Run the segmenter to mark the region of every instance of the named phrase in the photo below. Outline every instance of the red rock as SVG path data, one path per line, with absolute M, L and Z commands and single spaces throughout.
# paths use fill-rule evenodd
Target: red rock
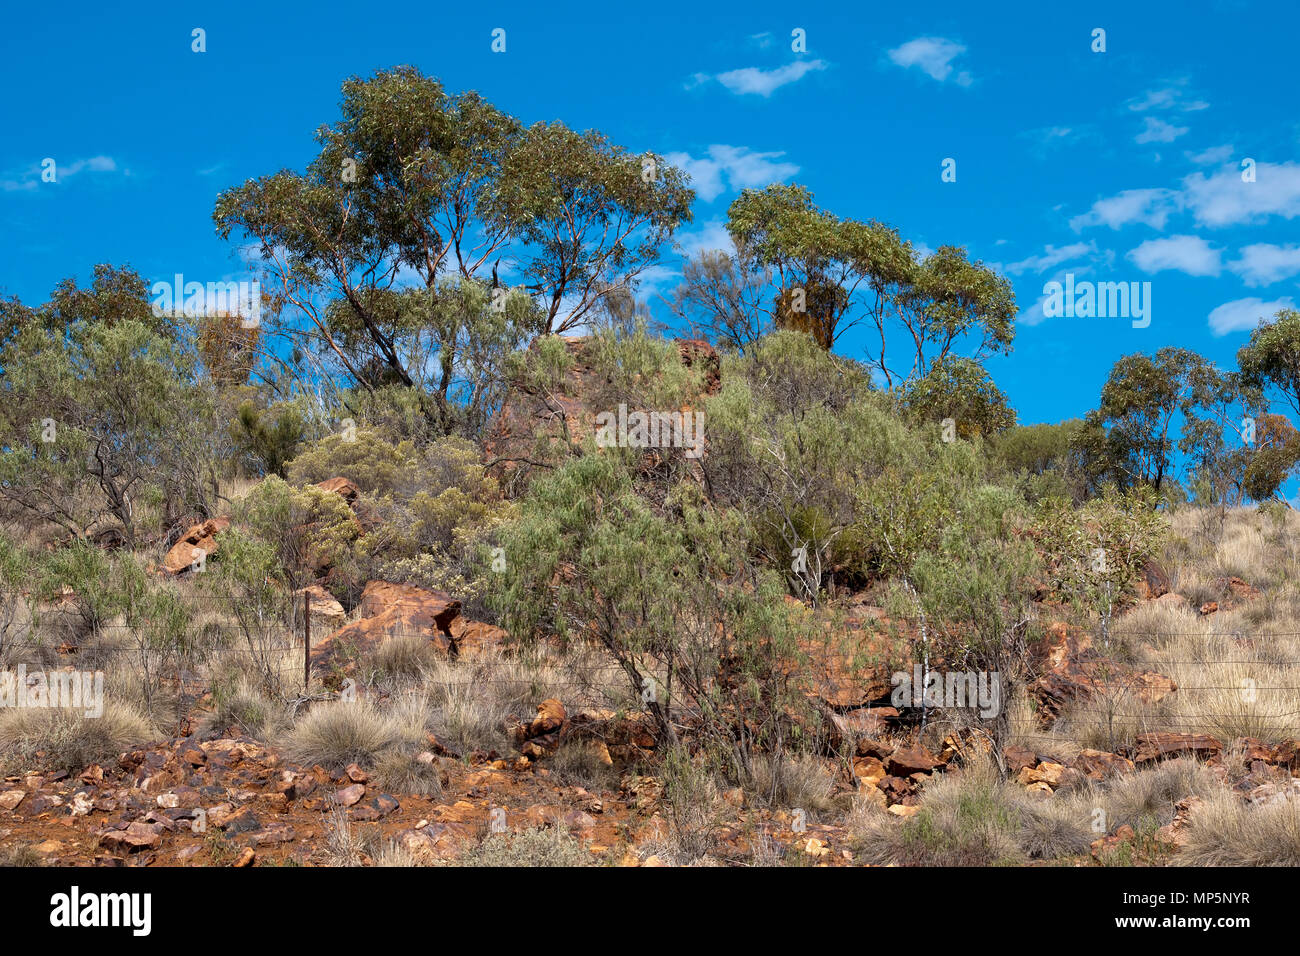
M 1274 763 L 1287 766 L 1293 770 L 1300 770 L 1300 740 L 1291 739 L 1283 742 L 1275 748 L 1272 759 Z
M 1085 749 L 1080 751 L 1069 764 L 1092 780 L 1103 780 L 1117 773 L 1132 772 L 1135 768 L 1133 762 L 1120 755 L 1091 749 Z
M 1216 739 L 1207 735 L 1164 733 L 1143 733 L 1136 736 L 1137 749 L 1134 758 L 1135 763 L 1143 763 L 1167 757 L 1186 755 L 1208 757 L 1219 753 L 1222 749 L 1221 743 Z
M 372 580 L 364 590 L 359 607 L 361 619 L 336 631 L 315 644 L 311 653 L 312 666 L 324 666 L 331 661 L 337 648 L 345 644 L 363 653 L 374 649 L 392 637 L 423 636 L 444 653 L 451 654 L 452 644 L 447 628 L 460 613 L 461 602 L 444 593 L 425 590 L 414 586 Z
M 211 519 L 190 527 L 164 558 L 162 567 L 165 572 L 178 575 L 189 571 L 200 555 L 194 552 L 200 552 L 202 557 L 210 556 L 219 549 L 214 537 L 231 526 L 231 518 L 226 516 Z
M 1276 757 L 1276 750 L 1266 746 L 1256 738 L 1250 737 L 1239 737 L 1233 743 L 1231 749 L 1240 752 L 1243 760 L 1248 761 L 1262 761 L 1266 763 L 1273 763 Z
M 294 592 L 300 606 L 305 595 L 307 599 L 308 611 L 313 619 L 313 623 L 318 620 L 328 626 L 336 627 L 346 619 L 346 612 L 337 599 L 319 584 L 314 584 Z
M 317 487 L 325 491 L 338 494 L 350 504 L 357 499 L 359 492 L 358 486 L 352 480 L 342 477 L 334 477 L 316 484 Z
M 1215 613 L 1219 610 L 1219 605 L 1217 601 L 1211 601 L 1201 605 L 1199 612 L 1203 617 Z
M 456 617 L 451 623 L 448 629 L 451 637 L 456 656 L 466 658 L 474 658 L 492 654 L 501 650 L 506 646 L 509 636 L 508 632 L 502 628 L 480 622 L 467 620 L 462 617 Z
M 885 762 L 886 767 L 893 776 L 907 776 L 914 773 L 927 773 L 939 765 L 940 761 L 922 745 L 918 744 L 913 746 L 898 746 Z
M 854 775 L 861 781 L 866 781 L 873 785 L 879 783 L 887 774 L 883 763 L 877 758 L 872 756 L 854 757 L 853 765 L 854 769 Z
M 1138 582 L 1139 597 L 1146 599 L 1157 599 L 1170 592 L 1171 588 L 1171 580 L 1169 574 L 1161 564 L 1153 559 L 1149 559 L 1143 566 L 1142 575 Z
M 1038 759 L 1035 753 L 1021 746 L 1015 745 L 1008 745 L 1003 752 L 1003 759 L 1007 772 L 1011 774 L 1017 774 L 1022 770 L 1037 765 Z
M 365 785 L 357 783 L 340 789 L 334 795 L 334 801 L 339 805 L 345 807 L 350 807 L 359 802 L 365 793 Z
M 162 826 L 133 821 L 125 829 L 102 831 L 99 838 L 99 844 L 108 848 L 124 850 L 129 853 L 136 852 L 142 849 L 157 847 L 161 840 Z
M 515 733 L 516 744 L 524 755 L 534 759 L 540 759 L 556 749 L 566 718 L 566 712 L 561 702 L 553 698 L 549 698 L 538 705 L 538 716 L 531 721 L 516 728 Z
M 394 797 L 388 794 L 381 794 L 369 800 L 364 804 L 352 807 L 349 811 L 349 816 L 352 820 L 360 822 L 371 822 L 376 821 L 399 809 L 400 804 Z
M 1025 768 L 1021 770 L 1017 779 L 1022 784 L 1027 785 L 1044 784 L 1053 790 L 1078 784 L 1083 778 L 1083 774 L 1079 770 L 1053 762 L 1045 761 L 1040 763 L 1034 768 Z
M 1111 835 L 1100 838 L 1091 844 L 1091 855 L 1099 861 L 1103 861 L 1105 856 L 1113 852 L 1123 843 L 1133 841 L 1137 835 L 1130 825 L 1122 825 Z

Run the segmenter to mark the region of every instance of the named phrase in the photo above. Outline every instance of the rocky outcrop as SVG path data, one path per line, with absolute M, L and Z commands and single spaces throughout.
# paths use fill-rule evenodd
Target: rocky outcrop
M 364 589 L 358 608 L 359 619 L 335 631 L 313 645 L 310 656 L 313 667 L 326 667 L 338 661 L 340 649 L 346 646 L 352 654 L 362 654 L 372 651 L 385 641 L 393 637 L 416 636 L 425 638 L 441 652 L 450 655 L 453 645 L 449 627 L 461 612 L 461 602 L 444 593 L 425 590 L 411 585 L 372 581 Z
M 1040 675 L 1031 689 L 1040 704 L 1040 715 L 1055 718 L 1067 702 L 1084 701 L 1096 694 L 1114 695 L 1120 693 L 1128 694 L 1147 704 L 1155 704 L 1177 691 L 1177 685 L 1171 678 L 1157 672 L 1133 667 L 1116 661 L 1094 649 L 1090 635 L 1058 622 L 1049 626 L 1047 636 L 1034 648 Z
M 1137 735 L 1134 762 L 1140 764 L 1166 758 L 1182 756 L 1196 756 L 1204 758 L 1215 756 L 1222 751 L 1222 743 L 1210 735 L 1171 733 L 1143 733 Z
M 222 515 L 191 526 L 169 551 L 163 560 L 162 569 L 168 574 L 179 575 L 188 572 L 198 562 L 204 560 L 218 551 L 218 545 L 215 539 L 216 535 L 228 529 L 232 523 L 230 517 Z

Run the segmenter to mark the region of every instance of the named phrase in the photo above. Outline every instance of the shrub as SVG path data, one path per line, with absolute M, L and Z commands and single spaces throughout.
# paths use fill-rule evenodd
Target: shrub
M 752 792 L 756 794 L 760 802 L 779 807 L 804 810 L 810 814 L 828 809 L 831 805 L 831 796 L 835 781 L 834 774 L 824 761 L 812 755 L 779 753 L 775 755 L 756 757 L 753 762 Z
M 1193 866 L 1290 867 L 1300 866 L 1300 802 L 1290 799 L 1253 807 L 1231 792 L 1219 792 L 1208 799 L 1192 813 L 1185 833 L 1186 842 L 1178 858 L 1179 863 Z
M 558 828 L 526 829 L 514 834 L 492 834 L 460 857 L 454 865 L 470 867 L 504 867 L 522 869 L 593 866 L 595 862 L 583 845 L 566 831 Z
M 261 410 L 249 399 L 239 405 L 231 430 L 236 449 L 252 461 L 256 473 L 285 477 L 286 464 L 296 453 L 307 432 L 307 419 L 302 409 L 295 403 L 279 403 Z
M 1051 859 L 1085 852 L 1094 835 L 1089 832 L 1087 816 L 1062 803 L 1028 797 L 1014 785 L 1003 781 L 990 761 L 971 761 L 960 773 L 935 779 L 926 788 L 919 813 L 902 821 L 880 813 L 858 817 L 855 854 L 869 862 L 881 864 L 947 866 L 983 866 L 1016 863 L 1029 859 Z
M 378 758 L 375 768 L 375 778 L 377 785 L 392 793 L 425 796 L 441 796 L 443 792 L 440 771 L 435 758 L 432 762 L 427 759 L 421 760 L 419 755 L 402 750 L 392 750 L 384 753 Z
M 545 765 L 558 782 L 566 786 L 580 786 L 587 790 L 599 792 L 617 788 L 620 778 L 616 769 L 607 762 L 608 752 L 603 753 L 594 741 L 570 739 L 564 742 L 546 761 Z
M 1127 824 L 1139 832 L 1172 823 L 1177 803 L 1190 796 L 1208 797 L 1218 792 L 1221 786 L 1210 771 L 1203 765 L 1191 759 L 1177 759 L 1164 762 L 1153 768 L 1112 778 L 1099 803 L 1107 811 L 1107 825 L 1111 829 Z
M 1011 409 L 1007 397 L 994 383 L 985 369 L 973 360 L 949 355 L 935 361 L 924 376 L 911 380 L 901 389 L 901 400 L 906 415 L 915 421 L 936 422 L 953 419 L 956 435 L 966 439 L 993 436 L 1015 425 L 1015 412 Z
M 407 440 L 394 444 L 372 429 L 358 429 L 353 433 L 331 434 L 310 445 L 286 465 L 288 480 L 295 485 L 315 484 L 334 477 L 342 476 L 354 482 L 361 491 L 380 496 L 389 495 L 409 486 L 416 480 L 417 460 L 414 445 Z
M 105 761 L 134 746 L 146 742 L 152 734 L 148 721 L 136 710 L 122 701 L 105 701 L 102 716 L 88 717 L 78 710 L 56 709 L 20 709 L 0 712 L 0 753 L 25 765 L 37 764 L 52 769 L 75 773 L 94 763 Z
M 331 702 L 315 706 L 292 728 L 285 741 L 286 751 L 298 762 L 308 766 L 318 764 L 333 770 L 339 770 L 354 762 L 364 766 L 374 766 L 380 754 L 386 749 L 399 742 L 400 732 L 396 723 L 389 717 L 382 715 L 367 701 Z

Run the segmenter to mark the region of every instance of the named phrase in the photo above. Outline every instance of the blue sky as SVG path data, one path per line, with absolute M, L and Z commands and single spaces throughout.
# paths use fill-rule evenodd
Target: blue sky
M 341 81 L 410 62 L 454 90 L 475 89 L 526 122 L 557 119 L 577 129 L 597 128 L 628 149 L 669 154 L 693 173 L 698 194 L 694 223 L 679 238 L 691 249 L 720 244 L 727 205 L 741 187 L 797 181 L 837 215 L 888 222 L 921 247 L 957 244 L 1012 278 L 1022 314 L 1013 354 L 988 366 L 1026 423 L 1081 415 L 1093 406 L 1111 364 L 1123 354 L 1180 344 L 1229 365 L 1258 317 L 1300 297 L 1300 132 L 1294 54 L 1300 11 L 1290 4 L 1231 2 L 1115 4 L 998 4 L 996 16 L 967 4 L 865 6 L 746 3 L 395 5 L 318 2 L 298 6 L 242 3 L 150 5 L 13 6 L 0 39 L 0 69 L 8 94 L 0 153 L 0 222 L 7 252 L 0 288 L 35 304 L 66 275 L 85 280 L 96 261 L 131 265 L 149 279 L 238 276 L 236 249 L 215 236 L 210 213 L 218 191 L 284 167 L 301 169 L 312 158 L 314 128 L 336 119 Z M 1138 329 L 1126 318 L 1044 318 L 1043 285 L 1068 271 L 1081 281 L 1151 282 L 1151 324 Z M 670 254 L 652 276 L 655 290 L 668 292 L 678 264 Z M 41 182 L 41 161 L 56 159 L 58 183 Z M 506 29 L 506 53 L 491 52 L 492 29 Z M 191 52 L 191 30 L 205 29 L 207 52 Z M 956 159 L 956 182 L 941 181 L 943 159 Z M 1094 28 L 1106 30 L 1106 52 L 1092 53 Z M 806 31 L 806 53 L 790 49 L 794 29 Z M 1255 160 L 1255 182 L 1242 182 L 1241 161 Z M 853 356 L 860 345 L 849 335 L 838 350 Z

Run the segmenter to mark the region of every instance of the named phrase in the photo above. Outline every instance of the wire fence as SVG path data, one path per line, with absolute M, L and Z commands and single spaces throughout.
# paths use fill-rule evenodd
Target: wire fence
M 87 651 L 96 659 L 117 655 L 135 659 L 157 685 L 178 688 L 181 701 L 192 703 L 211 690 L 217 670 L 229 663 L 270 676 L 285 695 L 306 694 L 349 680 L 367 694 L 424 693 L 443 698 L 475 691 L 508 699 L 520 706 L 550 696 L 579 707 L 644 704 L 643 688 L 633 688 L 617 663 L 608 660 L 576 677 L 573 662 L 563 659 L 481 658 L 446 630 L 457 615 L 452 599 L 372 599 L 367 617 L 350 621 L 342 606 L 327 606 L 319 593 L 301 591 L 284 601 L 252 607 L 235 595 L 189 594 L 185 600 L 198 608 L 221 608 L 230 616 L 210 631 L 188 632 L 182 646 L 158 647 L 148 637 L 155 623 L 140 618 L 87 621 L 80 612 L 51 620 L 43 614 L 21 626 L 0 617 L 0 661 L 30 660 L 33 665 L 68 667 Z M 1285 657 L 1163 658 L 1156 652 L 1149 659 L 1126 662 L 1085 659 L 1082 671 L 1063 675 L 1063 685 L 1038 684 L 1033 674 L 1021 690 L 1041 706 L 1029 713 L 983 715 L 974 697 L 966 707 L 898 707 L 899 714 L 881 719 L 889 730 L 915 726 L 918 716 L 956 715 L 976 726 L 995 719 L 1014 737 L 1059 746 L 1062 732 L 1124 724 L 1123 733 L 1156 732 L 1278 739 L 1300 737 L 1300 672 L 1299 660 Z M 382 660 L 375 652 L 392 639 L 436 639 L 461 655 L 437 668 Z M 1124 636 L 1270 638 L 1300 636 L 1300 631 L 1215 631 L 1207 619 L 1207 629 L 1187 632 L 1126 631 Z M 1171 676 L 1176 686 L 1156 701 L 1131 670 L 1144 667 Z M 671 719 L 689 721 L 699 710 L 660 686 Z M 825 709 L 843 715 L 876 710 L 891 704 L 881 697 Z M 804 692 L 813 697 L 829 660 L 817 660 L 802 678 Z M 850 667 L 833 678 L 851 683 L 857 676 Z M 1204 672 L 1207 668 L 1238 668 L 1232 676 Z

